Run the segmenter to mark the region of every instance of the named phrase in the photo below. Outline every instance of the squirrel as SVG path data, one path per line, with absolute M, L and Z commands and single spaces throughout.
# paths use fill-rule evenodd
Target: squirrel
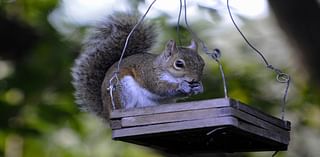
M 117 71 L 117 67 L 128 34 L 139 21 L 139 16 L 127 13 L 118 12 L 108 16 L 107 20 L 98 25 L 85 43 L 82 52 L 76 60 L 72 68 L 72 83 L 75 89 L 75 94 L 76 102 L 81 109 L 87 111 L 92 112 L 108 121 L 111 109 L 125 109 L 149 106 L 153 106 L 161 104 L 175 102 L 177 98 L 182 98 L 204 92 L 201 80 L 203 69 L 205 63 L 197 51 L 197 43 L 192 40 L 190 45 L 185 47 L 177 46 L 175 41 L 169 40 L 160 54 L 152 53 L 151 50 L 155 43 L 156 33 L 155 28 L 152 24 L 144 22 L 139 25 L 134 31 L 129 41 L 120 66 L 119 71 Z M 113 98 L 111 101 L 110 90 L 110 80 L 113 76 L 117 72 L 119 83 L 113 92 Z M 112 100 L 114 100 L 115 108 L 113 108 Z

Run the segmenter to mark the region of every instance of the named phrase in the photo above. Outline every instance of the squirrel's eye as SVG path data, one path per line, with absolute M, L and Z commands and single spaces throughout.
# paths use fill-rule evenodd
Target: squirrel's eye
M 177 61 L 176 59 L 174 66 L 176 69 L 180 69 L 184 68 L 185 64 L 185 62 L 183 60 L 179 59 Z

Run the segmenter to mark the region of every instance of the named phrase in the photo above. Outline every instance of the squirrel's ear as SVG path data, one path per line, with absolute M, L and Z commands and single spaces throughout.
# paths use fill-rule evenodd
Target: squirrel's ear
M 194 50 L 197 52 L 198 45 L 197 45 L 196 41 L 192 39 L 191 44 L 187 47 Z
M 165 52 L 164 52 L 166 57 L 168 57 L 175 53 L 179 52 L 178 51 L 176 44 L 174 40 L 169 40 L 166 45 Z

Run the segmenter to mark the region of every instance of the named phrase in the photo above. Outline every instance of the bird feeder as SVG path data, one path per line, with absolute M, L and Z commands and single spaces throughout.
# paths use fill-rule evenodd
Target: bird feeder
M 206 100 L 162 105 L 142 108 L 114 110 L 111 114 L 112 139 L 127 142 L 149 147 L 166 152 L 173 153 L 204 153 L 227 152 L 275 151 L 280 151 L 287 150 L 290 139 L 290 122 L 271 116 L 251 107 L 236 100 L 225 98 L 219 98 Z

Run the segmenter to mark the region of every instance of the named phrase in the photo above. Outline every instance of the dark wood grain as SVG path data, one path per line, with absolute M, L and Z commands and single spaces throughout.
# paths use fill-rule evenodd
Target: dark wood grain
M 212 127 L 219 126 L 227 125 L 232 126 L 238 126 L 238 120 L 232 117 L 220 117 L 216 118 L 204 119 L 188 121 L 184 121 L 172 123 L 167 123 L 152 125 L 141 126 L 125 128 L 116 130 L 113 131 L 113 138 L 117 138 L 127 136 L 148 135 L 155 133 L 164 133 L 174 131 L 179 131 L 198 128 Z
M 128 110 L 123 109 L 117 110 L 112 111 L 110 116 L 111 118 L 112 119 L 126 117 L 138 115 L 144 115 L 162 113 L 172 112 L 183 111 L 201 109 L 216 107 L 216 108 L 221 107 L 230 106 L 229 99 L 221 98 L 217 98 L 219 99 L 215 99 L 203 100 L 199 101 L 187 102 L 171 104 L 165 104 L 157 106 L 155 106 L 140 108 L 126 109 Z

